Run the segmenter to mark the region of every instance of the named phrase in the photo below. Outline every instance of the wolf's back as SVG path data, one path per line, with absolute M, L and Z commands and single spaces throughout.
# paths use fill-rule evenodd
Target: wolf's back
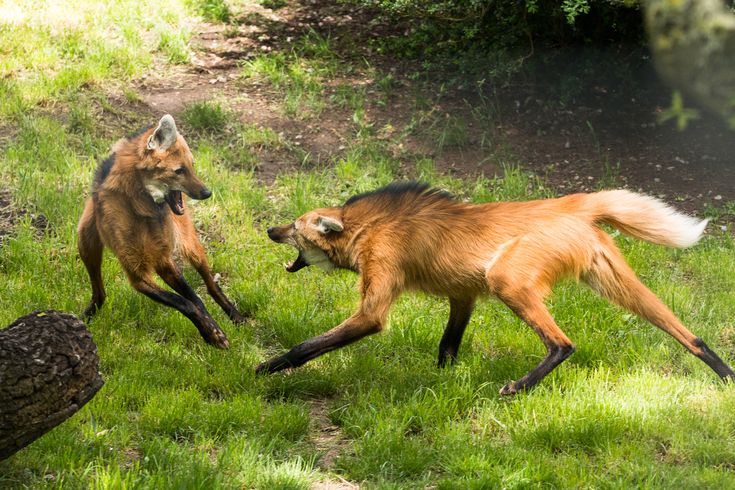
M 625 190 L 610 190 L 587 195 L 583 204 L 584 210 L 591 213 L 594 222 L 608 224 L 631 236 L 653 243 L 680 248 L 684 248 L 694 245 L 700 238 L 708 220 L 702 220 L 682 214 L 658 199 Z

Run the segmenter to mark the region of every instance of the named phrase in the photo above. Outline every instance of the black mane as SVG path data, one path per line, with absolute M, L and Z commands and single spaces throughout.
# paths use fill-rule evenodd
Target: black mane
M 152 125 L 148 125 L 142 127 L 137 130 L 127 134 L 125 137 L 129 141 L 134 139 L 140 136 L 154 126 Z
M 390 201 L 398 201 L 410 194 L 416 195 L 414 197 L 430 198 L 454 201 L 454 197 L 449 192 L 439 189 L 431 187 L 428 183 L 412 181 L 394 182 L 376 190 L 363 193 L 351 197 L 345 202 L 345 206 L 351 205 L 359 201 L 369 198 L 381 198 Z
M 103 183 L 109 174 L 115 162 L 116 154 L 112 153 L 105 159 L 101 161 L 96 170 L 93 182 L 93 187 L 97 187 Z M 137 138 L 150 129 L 154 125 L 148 125 L 126 135 L 125 139 L 129 141 Z
M 102 184 L 109 174 L 111 169 L 115 163 L 116 154 L 112 153 L 104 160 L 99 164 L 95 173 L 94 182 L 94 186 L 95 188 Z

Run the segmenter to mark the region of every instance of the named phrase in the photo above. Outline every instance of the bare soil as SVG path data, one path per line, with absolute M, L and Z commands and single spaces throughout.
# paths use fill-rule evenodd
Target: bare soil
M 10 236 L 15 225 L 28 214 L 32 225 L 38 234 L 42 234 L 49 226 L 48 220 L 44 214 L 33 214 L 20 207 L 14 202 L 12 194 L 9 190 L 0 188 L 0 246 Z
M 290 49 L 298 38 L 313 30 L 329 39 L 340 57 L 375 67 L 395 77 L 388 104 L 370 103 L 365 117 L 370 123 L 395 135 L 412 122 L 418 92 L 431 101 L 430 113 L 439 118 L 464 122 L 465 141 L 437 147 L 435 132 L 414 130 L 394 149 L 396 155 L 417 154 L 432 157 L 440 170 L 462 176 L 498 174 L 497 154 L 505 152 L 523 168 L 544 177 L 562 194 L 608 187 L 625 187 L 654 194 L 691 212 L 699 212 L 705 207 L 735 200 L 735 134 L 719 121 L 706 115 L 681 132 L 669 124 L 657 124 L 657 117 L 669 104 L 671 90 L 659 83 L 648 59 L 627 64 L 635 70 L 627 75 L 630 83 L 620 84 L 621 77 L 594 72 L 594 59 L 599 59 L 600 72 L 610 71 L 610 59 L 646 56 L 640 50 L 623 48 L 598 53 L 577 51 L 537 54 L 550 60 L 546 72 L 530 80 L 477 90 L 471 82 L 455 85 L 438 97 L 441 73 L 434 82 L 414 82 L 411 78 L 420 62 L 392 59 L 373 50 L 371 40 L 381 36 L 400 36 L 402 27 L 378 21 L 371 12 L 324 0 L 299 0 L 275 10 L 257 6 L 241 14 L 235 27 L 203 23 L 193 44 L 196 51 L 192 64 L 136 82 L 144 104 L 154 113 L 177 113 L 193 101 L 225 98 L 246 123 L 272 128 L 292 143 L 302 147 L 313 163 L 323 166 L 340 153 L 355 133 L 350 111 L 327 109 L 314 121 L 285 118 L 277 95 L 268 86 L 240 79 L 241 63 L 263 52 Z M 298 167 L 300 162 L 264 148 L 258 170 L 261 181 L 268 183 L 280 172 Z M 367 86 L 369 94 L 376 93 L 375 82 L 360 69 L 339 82 Z M 487 112 L 485 128 L 477 121 L 478 108 Z
M 538 93 L 558 93 L 558 86 L 540 87 L 522 99 L 518 91 L 507 93 L 506 105 L 514 105 L 516 110 L 505 110 L 506 118 L 503 122 L 506 139 L 526 163 L 527 168 L 544 175 L 565 192 L 573 190 L 592 190 L 600 178 L 613 178 L 610 183 L 653 194 L 693 211 L 703 207 L 735 199 L 735 133 L 720 120 L 702 112 L 702 119 L 691 122 L 683 132 L 671 124 L 657 124 L 658 115 L 669 106 L 671 90 L 660 84 L 650 65 L 642 65 L 640 73 L 635 74 L 635 90 L 623 90 L 604 80 L 586 87 L 578 97 L 565 107 L 553 106 Z
M 328 400 L 315 398 L 307 401 L 309 408 L 312 423 L 311 432 L 311 437 L 316 448 L 321 454 L 317 464 L 320 469 L 328 471 L 333 467 L 335 459 L 344 451 L 348 450 L 351 446 L 348 440 L 344 437 L 340 428 L 332 423 L 329 417 L 329 409 Z M 337 477 L 339 479 L 324 479 L 314 483 L 311 487 L 312 490 L 350 490 L 360 488 L 356 483 Z
M 18 213 L 13 205 L 10 192 L 6 190 L 0 190 L 0 245 L 11 232 L 12 228 L 19 218 Z

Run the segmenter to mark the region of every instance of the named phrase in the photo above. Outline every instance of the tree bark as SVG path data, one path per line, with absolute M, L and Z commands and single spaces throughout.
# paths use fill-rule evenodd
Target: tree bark
M 17 320 L 7 328 L 0 331 L 0 460 L 7 458 L 71 416 L 93 397 L 104 383 L 98 370 L 97 350 L 90 333 L 79 319 L 69 314 L 50 310 L 45 312 L 34 312 Z
M 670 84 L 696 99 L 707 108 L 729 120 L 735 128 L 735 14 L 720 0 L 644 0 L 645 19 L 655 63 L 660 74 Z

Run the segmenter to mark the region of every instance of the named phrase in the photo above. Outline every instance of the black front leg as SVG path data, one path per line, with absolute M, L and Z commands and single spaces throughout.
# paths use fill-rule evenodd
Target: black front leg
M 268 374 L 277 372 L 285 369 L 299 367 L 308 361 L 326 353 L 354 342 L 368 335 L 382 331 L 382 323 L 358 314 L 347 320 L 338 326 L 322 335 L 314 337 L 296 346 L 286 353 L 268 360 L 256 367 L 256 374 Z
M 444 367 L 449 359 L 453 365 L 456 361 L 459 347 L 467 325 L 471 317 L 474 307 L 474 298 L 468 299 L 460 299 L 450 298 L 450 314 L 449 319 L 439 346 L 438 367 Z
M 197 271 L 203 279 L 207 288 L 209 294 L 228 316 L 233 323 L 240 324 L 245 323 L 246 320 L 244 315 L 237 309 L 227 297 L 215 281 L 207 265 L 203 264 L 197 267 Z
M 194 304 L 198 308 L 209 315 L 203 302 L 186 280 L 178 266 L 172 260 L 156 268 L 157 274 L 163 279 L 165 283 L 180 295 Z
M 137 290 L 155 301 L 165 305 L 176 309 L 189 319 L 196 327 L 205 341 L 219 348 L 225 349 L 229 347 L 229 342 L 225 334 L 206 310 L 201 308 L 196 304 L 185 298 L 176 294 L 158 287 L 154 282 L 141 279 L 139 280 L 131 281 L 132 286 Z

